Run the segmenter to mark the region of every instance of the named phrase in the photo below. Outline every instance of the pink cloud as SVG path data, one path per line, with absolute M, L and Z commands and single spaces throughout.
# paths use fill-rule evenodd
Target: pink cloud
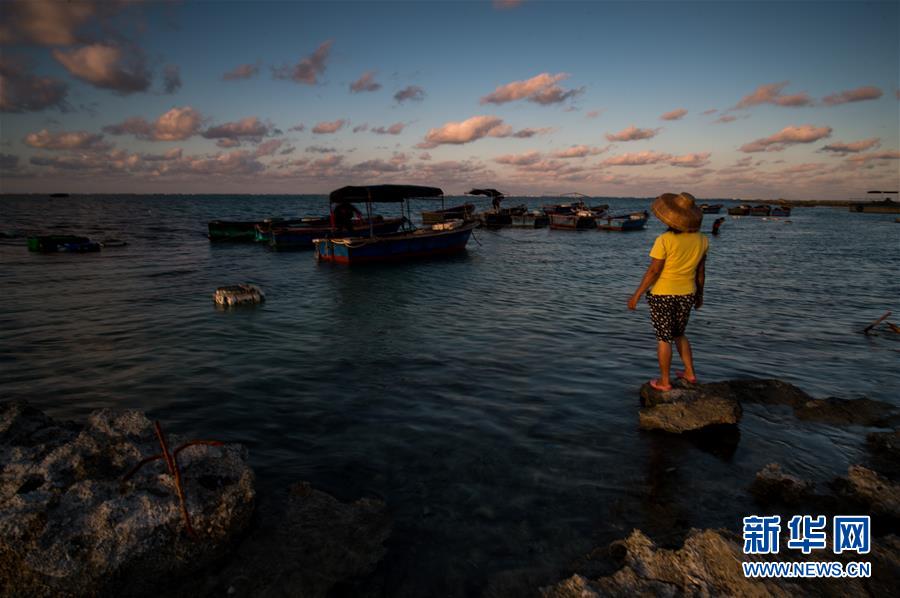
M 84 131 L 50 133 L 47 128 L 35 133 L 30 133 L 24 137 L 23 142 L 32 147 L 50 150 L 86 150 L 90 149 L 99 150 L 109 150 L 111 146 L 103 141 L 103 136 L 99 134 L 94 134 Z
M 320 122 L 313 127 L 312 132 L 315 134 L 333 134 L 343 128 L 347 121 L 344 119 L 340 119 L 333 121 L 326 121 Z
M 551 128 L 525 128 L 514 132 L 511 136 L 515 138 L 529 138 L 533 137 L 537 135 L 541 135 L 548 134 L 554 130 Z
M 231 138 L 221 138 L 216 140 L 216 146 L 221 148 L 228 149 L 238 147 L 241 145 L 241 141 L 239 139 Z
M 198 133 L 203 117 L 199 112 L 190 106 L 179 108 L 173 108 L 159 117 L 156 121 L 151 123 L 140 117 L 132 117 L 119 124 L 103 127 L 104 131 L 116 135 L 131 134 L 138 138 L 153 141 L 174 141 L 186 139 Z
M 500 10 L 504 10 L 513 9 L 521 6 L 524 0 L 493 0 L 492 5 L 493 3 L 494 8 Z
M 39 111 L 49 108 L 56 108 L 63 112 L 69 109 L 65 99 L 69 88 L 67 84 L 54 78 L 35 76 L 30 73 L 23 62 L 0 55 L 0 112 L 17 113 L 31 111 Z
M 308 146 L 305 151 L 311 153 L 336 153 L 337 149 L 321 146 Z
M 870 138 L 849 143 L 839 142 L 835 142 L 822 147 L 820 151 L 827 152 L 832 152 L 838 155 L 845 155 L 849 153 L 858 153 L 872 148 L 878 146 L 880 142 L 880 138 Z
M 52 54 L 72 75 L 99 88 L 110 89 L 124 95 L 145 90 L 150 86 L 150 73 L 147 71 L 142 53 L 136 49 L 132 49 L 128 52 L 122 47 L 97 43 L 69 51 L 54 50 Z
M 866 154 L 862 154 L 849 157 L 846 161 L 853 162 L 868 162 L 874 160 L 896 160 L 900 159 L 900 151 L 892 150 L 888 151 L 877 152 Z
M 228 139 L 234 141 L 239 141 L 243 140 L 256 141 L 270 133 L 270 127 L 261 121 L 256 117 L 246 117 L 241 120 L 211 127 L 202 133 L 203 137 L 209 139 Z
M 758 87 L 755 91 L 741 99 L 741 101 L 736 105 L 735 109 L 745 109 L 753 106 L 767 103 L 780 106 L 789 107 L 811 106 L 813 102 L 811 98 L 805 92 L 791 95 L 782 95 L 782 90 L 787 86 L 789 82 L 785 81 L 784 82 L 762 85 Z
M 258 145 L 254 153 L 254 157 L 259 157 L 272 156 L 281 148 L 284 143 L 284 139 L 271 139 Z
M 502 155 L 495 158 L 494 161 L 501 164 L 519 166 L 528 165 L 532 165 L 540 162 L 543 158 L 539 151 L 531 151 L 520 154 L 514 154 Z
M 832 94 L 823 98 L 823 103 L 827 106 L 831 106 L 854 102 L 870 100 L 875 100 L 882 97 L 883 93 L 881 89 L 873 86 L 864 86 L 851 90 L 846 90 L 839 93 Z
M 673 158 L 670 154 L 654 152 L 655 151 L 643 151 L 636 153 L 628 153 L 617 156 L 611 157 L 603 161 L 603 164 L 609 166 L 639 166 L 667 162 Z
M 718 109 L 709 109 L 707 110 L 702 112 L 701 114 L 705 116 L 711 115 L 717 113 L 718 111 Z
M 594 119 L 600 116 L 602 110 L 591 110 L 584 115 L 588 119 Z
M 393 124 L 386 128 L 382 126 L 383 127 L 376 127 L 371 129 L 371 132 L 381 135 L 398 135 L 402 132 L 406 125 L 406 124 L 402 122 L 398 122 Z
M 832 127 L 817 127 L 810 125 L 803 125 L 799 126 L 788 126 L 777 133 L 765 138 L 759 139 L 741 146 L 738 150 L 747 153 L 766 151 L 783 151 L 787 146 L 802 143 L 811 143 L 830 136 L 832 131 Z
M 405 101 L 422 101 L 426 95 L 425 90 L 418 86 L 411 85 L 396 92 L 393 97 L 397 103 L 401 103 Z
M 711 152 L 703 152 L 699 153 L 693 153 L 672 157 L 669 163 L 672 166 L 688 168 L 698 168 L 706 166 L 709 162 Z
M 257 75 L 260 69 L 259 64 L 251 64 L 242 64 L 223 74 L 222 79 L 228 81 L 247 79 L 251 78 Z
M 329 40 L 322 43 L 311 55 L 300 60 L 300 62 L 293 66 L 284 66 L 273 69 L 273 76 L 277 79 L 285 80 L 289 79 L 295 82 L 313 85 L 317 83 L 319 77 L 326 71 L 326 63 L 333 41 Z
M 733 122 L 737 120 L 736 116 L 725 114 L 712 122 L 722 124 Z
M 98 3 L 88 1 L 62 2 L 28 1 L 4 3 L 4 22 L 0 24 L 0 44 L 10 44 L 24 41 L 42 45 L 57 46 L 68 46 L 78 42 L 77 30 L 98 12 Z
M 353 127 L 352 131 L 353 133 L 364 132 L 368 130 L 370 126 L 366 123 L 359 125 Z
M 449 122 L 437 128 L 430 129 L 426 135 L 425 140 L 415 146 L 421 149 L 430 149 L 443 144 L 465 144 L 486 137 L 507 137 L 513 134 L 512 127 L 506 124 L 498 117 L 482 115 L 484 116 L 475 116 L 460 122 Z
M 350 84 L 350 90 L 352 93 L 369 92 L 373 92 L 381 89 L 382 85 L 374 80 L 375 73 L 372 71 L 367 71 L 356 81 Z
M 679 120 L 685 116 L 688 112 L 686 109 L 680 108 L 664 113 L 660 118 L 667 121 Z
M 618 141 L 622 142 L 648 139 L 657 135 L 661 129 L 660 128 L 652 129 L 641 129 L 634 126 L 630 126 L 625 129 L 615 134 L 606 134 L 607 140 L 614 142 Z
M 574 97 L 583 92 L 584 88 L 565 90 L 556 83 L 569 77 L 568 73 L 561 73 L 554 75 L 543 73 L 526 80 L 516 81 L 497 87 L 494 92 L 481 98 L 480 103 L 484 104 L 489 103 L 500 104 L 523 99 L 543 105 L 559 103 Z
M 599 148 L 586 145 L 575 145 L 563 150 L 560 150 L 553 153 L 553 157 L 563 159 L 580 158 L 600 154 L 608 150 L 608 147 L 603 148 Z

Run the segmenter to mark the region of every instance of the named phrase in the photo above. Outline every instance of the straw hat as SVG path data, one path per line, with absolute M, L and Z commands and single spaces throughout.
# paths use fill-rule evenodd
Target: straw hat
M 703 216 L 702 210 L 695 205 L 695 198 L 689 193 L 683 192 L 677 195 L 670 193 L 664 193 L 654 200 L 651 209 L 658 219 L 672 228 L 684 232 L 694 232 L 699 230 Z

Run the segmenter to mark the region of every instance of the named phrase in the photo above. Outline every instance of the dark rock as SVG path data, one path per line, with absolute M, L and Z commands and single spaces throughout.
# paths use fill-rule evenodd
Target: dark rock
M 754 481 L 750 487 L 750 491 L 759 504 L 766 505 L 778 504 L 788 506 L 808 506 L 815 496 L 815 485 L 811 482 L 803 480 L 785 473 L 778 463 L 770 463 L 757 473 Z
M 799 419 L 835 425 L 846 425 L 879 426 L 894 425 L 897 421 L 896 409 L 889 404 L 866 398 L 848 399 L 830 397 L 821 400 L 812 399 L 794 407 L 794 415 Z
M 858 465 L 854 465 L 849 468 L 847 477 L 834 480 L 831 484 L 838 496 L 849 503 L 848 507 L 860 509 L 864 512 L 878 518 L 879 528 L 897 529 L 900 522 L 900 486 L 884 478 L 877 473 L 865 467 Z
M 642 406 L 639 413 L 640 427 L 645 430 L 660 430 L 672 433 L 681 433 L 718 425 L 734 425 L 741 419 L 742 410 L 739 402 L 730 396 L 707 391 L 708 385 L 688 385 L 676 386 L 669 392 L 660 392 L 645 382 L 640 391 Z
M 895 479 L 900 476 L 900 427 L 890 432 L 873 432 L 868 435 L 866 439 L 866 445 L 872 460 L 873 468 L 890 478 Z
M 143 458 L 160 452 L 151 422 L 139 411 L 95 410 L 84 425 L 61 424 L 21 402 L 0 404 L 0 588 L 8 595 L 51 596 L 117 595 L 128 596 L 159 594 L 161 590 L 198 571 L 220 558 L 249 522 L 254 503 L 254 476 L 246 462 L 246 452 L 239 444 L 220 447 L 197 446 L 186 449 L 179 456 L 187 506 L 198 540 L 187 537 L 173 482 L 162 461 L 148 463 L 127 483 L 121 482 L 125 473 Z M 208 476 L 220 481 L 212 489 L 197 481 Z M 184 441 L 171 435 L 170 448 Z

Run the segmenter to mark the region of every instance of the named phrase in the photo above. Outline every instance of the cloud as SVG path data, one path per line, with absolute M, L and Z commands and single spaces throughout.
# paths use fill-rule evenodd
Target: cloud
M 24 1 L 22 2 L 4 2 L 4 22 L 0 24 L 0 44 L 10 44 L 21 42 L 28 42 L 40 45 L 59 46 L 68 46 L 78 42 L 77 30 L 99 10 L 97 3 L 88 1 L 68 2 L 46 1 Z
M 709 109 L 707 110 L 702 112 L 701 114 L 705 116 L 711 115 L 717 113 L 718 111 L 718 109 Z
M 523 4 L 524 0 L 493 0 L 492 4 L 495 9 L 502 10 L 507 10 L 517 8 Z
M 699 153 L 693 153 L 672 157 L 669 163 L 672 166 L 688 168 L 698 168 L 706 166 L 709 162 L 711 152 L 703 152 Z
M 181 88 L 182 84 L 179 67 L 175 65 L 166 65 L 163 71 L 163 85 L 166 94 L 171 94 Z
M 543 105 L 561 103 L 582 93 L 584 88 L 565 90 L 556 83 L 569 77 L 568 73 L 561 73 L 553 75 L 546 72 L 526 80 L 516 81 L 497 87 L 494 92 L 481 98 L 480 103 L 484 104 L 489 103 L 500 104 L 523 99 Z
M 563 159 L 580 158 L 600 154 L 608 150 L 610 147 L 599 148 L 586 145 L 575 145 L 563 150 L 560 150 L 553 153 L 553 157 Z
M 722 124 L 733 122 L 737 120 L 736 116 L 725 114 L 712 122 Z
M 53 78 L 36 76 L 29 73 L 23 62 L 0 55 L 0 112 L 20 113 L 30 111 L 39 111 L 51 108 L 55 108 L 61 111 L 67 111 L 69 107 L 66 101 L 66 97 L 68 90 L 68 84 Z
M 299 124 L 293 126 L 288 129 L 288 131 L 292 131 L 301 132 L 305 131 L 306 127 L 303 123 L 299 123 Z
M 277 79 L 285 80 L 290 79 L 297 83 L 302 83 L 310 85 L 316 84 L 319 77 L 326 71 L 326 63 L 332 44 L 332 40 L 327 40 L 320 45 L 311 55 L 300 60 L 300 62 L 293 66 L 284 66 L 273 69 L 273 76 Z
M 52 54 L 72 75 L 99 88 L 110 89 L 123 95 L 144 91 L 149 87 L 151 80 L 150 74 L 146 67 L 143 55 L 136 47 L 127 51 L 122 47 L 97 43 L 69 51 L 54 50 Z
M 846 90 L 839 93 L 832 94 L 823 98 L 823 103 L 827 106 L 833 106 L 853 102 L 871 100 L 875 100 L 882 97 L 883 93 L 881 89 L 873 86 L 864 86 L 851 90 Z
M 211 127 L 202 133 L 203 137 L 209 139 L 228 140 L 228 144 L 218 144 L 222 147 L 234 147 L 241 141 L 248 141 L 257 142 L 270 133 L 271 127 L 261 121 L 256 117 L 247 117 L 238 121 L 225 123 L 224 124 Z
M 612 142 L 618 141 L 622 142 L 649 139 L 657 135 L 661 129 L 660 128 L 652 129 L 641 129 L 634 126 L 630 126 L 625 129 L 615 134 L 606 134 L 606 139 Z
M 858 153 L 876 147 L 880 144 L 880 138 L 871 138 L 848 143 L 838 141 L 822 147 L 819 151 L 824 152 L 831 152 L 838 155 L 845 155 L 851 153 Z
M 874 160 L 900 160 L 900 151 L 892 150 L 887 151 L 877 152 L 866 154 L 860 154 L 847 158 L 847 162 L 868 162 Z
M 535 151 L 531 151 L 520 154 L 514 154 L 502 155 L 495 158 L 494 161 L 501 164 L 519 166 L 524 166 L 536 164 L 543 160 L 543 157 L 540 152 Z
M 660 118 L 667 121 L 679 120 L 685 116 L 688 112 L 686 109 L 680 108 L 664 113 Z
M 306 152 L 313 153 L 334 153 L 338 151 L 334 148 L 327 147 L 321 146 L 310 146 L 305 149 Z
M 260 68 L 259 64 L 248 64 L 237 65 L 236 67 L 222 75 L 222 79 L 226 81 L 231 81 L 247 79 L 254 77 L 259 73 Z
M 381 89 L 382 85 L 374 80 L 374 71 L 367 71 L 357 80 L 350 84 L 350 90 L 352 93 L 373 92 Z
M 481 115 L 472 117 L 464 121 L 446 123 L 440 127 L 429 129 L 424 141 L 415 146 L 420 149 L 430 149 L 445 144 L 457 145 L 471 142 L 486 137 L 530 137 L 547 129 L 525 129 L 514 132 L 512 127 L 499 118 L 494 116 Z
M 406 125 L 406 124 L 402 122 L 398 122 L 393 124 L 386 128 L 384 127 L 380 127 L 372 128 L 371 132 L 381 135 L 398 135 L 402 132 Z
M 271 139 L 258 145 L 254 153 L 255 158 L 274 155 L 281 147 L 284 143 L 284 139 Z
M 814 102 L 805 92 L 791 95 L 782 95 L 782 90 L 788 85 L 788 81 L 783 82 L 761 85 L 753 92 L 745 96 L 735 107 L 735 109 L 745 109 L 753 106 L 767 103 L 779 106 L 792 107 L 811 106 Z
M 407 87 L 396 92 L 393 97 L 397 103 L 401 103 L 405 101 L 422 101 L 426 94 L 423 88 L 413 85 Z
M 367 131 L 369 127 L 367 123 L 363 123 L 365 124 L 358 125 L 353 127 L 352 132 L 355 133 Z
M 592 110 L 586 113 L 585 116 L 588 119 L 594 119 L 598 117 L 599 117 L 602 112 L 602 110 L 597 109 L 599 110 Z
M 783 151 L 787 146 L 802 143 L 811 143 L 830 136 L 832 131 L 832 127 L 817 127 L 810 125 L 803 125 L 799 126 L 788 126 L 777 133 L 765 138 L 759 139 L 741 146 L 739 150 L 746 153 L 769 151 Z
M 335 133 L 345 125 L 347 121 L 344 119 L 338 119 L 338 120 L 327 122 L 319 122 L 311 131 L 315 134 L 331 134 Z
M 541 135 L 549 133 L 553 131 L 553 128 L 526 128 L 513 132 L 511 136 L 515 138 L 529 138 L 533 137 L 537 135 Z
M 668 161 L 673 158 L 670 154 L 654 152 L 655 151 L 643 151 L 636 153 L 628 153 L 617 156 L 611 157 L 603 161 L 603 164 L 609 166 L 639 166 L 651 164 L 655 164 Z
M 239 139 L 229 138 L 221 138 L 216 141 L 216 146 L 224 149 L 228 149 L 238 147 L 241 145 L 241 141 Z
M 103 131 L 116 135 L 130 134 L 140 139 L 155 141 L 174 141 L 186 139 L 198 133 L 203 118 L 201 113 L 189 106 L 172 109 L 160 116 L 156 121 L 151 123 L 140 117 L 134 117 L 127 119 L 121 123 L 104 127 Z
M 111 148 L 110 144 L 103 141 L 103 136 L 99 134 L 94 134 L 84 131 L 50 133 L 47 128 L 35 133 L 30 133 L 23 138 L 24 143 L 32 147 L 50 150 L 107 150 Z
M 11 170 L 15 169 L 18 165 L 19 157 L 11 154 L 0 153 L 0 170 Z

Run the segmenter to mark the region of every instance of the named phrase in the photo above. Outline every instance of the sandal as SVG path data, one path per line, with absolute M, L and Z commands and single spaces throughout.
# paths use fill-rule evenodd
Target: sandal
M 654 389 L 661 392 L 667 392 L 672 390 L 672 385 L 664 386 L 659 384 L 657 379 L 653 379 L 649 381 L 650 386 Z
M 698 380 L 696 376 L 692 378 L 686 377 L 684 371 L 676 371 L 676 378 L 680 379 L 692 384 L 697 384 Z

